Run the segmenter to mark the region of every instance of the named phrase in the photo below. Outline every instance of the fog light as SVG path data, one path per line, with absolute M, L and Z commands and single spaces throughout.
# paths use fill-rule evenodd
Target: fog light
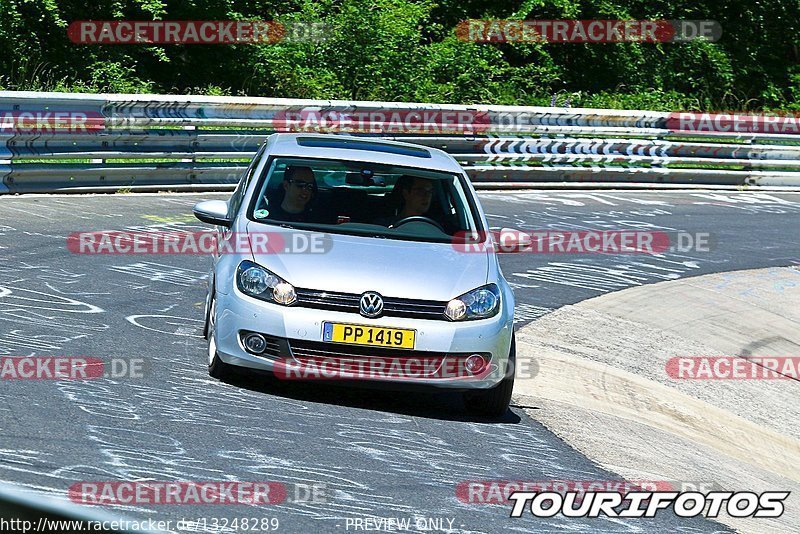
M 464 365 L 467 372 L 474 375 L 481 373 L 486 367 L 488 362 L 482 355 L 478 354 L 472 354 L 465 360 Z
M 244 345 L 248 352 L 255 354 L 260 354 L 266 349 L 267 345 L 265 338 L 261 335 L 256 333 L 252 333 L 245 336 L 243 341 Z

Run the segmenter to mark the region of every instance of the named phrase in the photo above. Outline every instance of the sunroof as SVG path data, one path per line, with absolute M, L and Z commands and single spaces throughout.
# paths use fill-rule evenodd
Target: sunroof
M 402 146 L 379 142 L 348 138 L 333 138 L 307 137 L 297 137 L 297 144 L 304 147 L 317 148 L 352 149 L 387 153 L 424 158 L 431 158 L 430 152 L 422 148 L 410 147 Z

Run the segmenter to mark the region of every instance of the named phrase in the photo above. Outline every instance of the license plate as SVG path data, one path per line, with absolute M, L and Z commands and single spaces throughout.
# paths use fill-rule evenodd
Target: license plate
M 327 342 L 351 344 L 394 348 L 413 349 L 415 345 L 415 330 L 378 327 L 362 325 L 332 323 L 324 322 L 323 327 L 323 340 Z

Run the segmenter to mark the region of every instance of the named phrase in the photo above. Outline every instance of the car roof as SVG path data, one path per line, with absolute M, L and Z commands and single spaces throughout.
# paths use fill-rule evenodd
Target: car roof
M 463 172 L 460 166 L 452 157 L 442 150 L 412 144 L 373 138 L 328 134 L 279 133 L 269 136 L 269 155 L 292 157 L 315 157 L 384 164 L 408 167 L 413 167 L 457 173 Z

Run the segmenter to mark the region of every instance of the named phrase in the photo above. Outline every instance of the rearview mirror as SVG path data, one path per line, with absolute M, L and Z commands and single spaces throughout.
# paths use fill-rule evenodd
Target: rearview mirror
M 385 184 L 383 177 L 376 177 L 371 169 L 363 169 L 359 172 L 347 172 L 345 176 L 345 183 L 349 185 L 364 186 L 384 186 Z
M 365 178 L 360 173 L 354 172 L 347 172 L 345 176 L 345 183 L 348 185 L 353 185 L 360 186 L 365 185 Z
M 220 200 L 201 201 L 195 205 L 193 209 L 194 215 L 201 221 L 205 223 L 226 227 L 230 227 L 232 222 L 228 215 L 228 203 Z

